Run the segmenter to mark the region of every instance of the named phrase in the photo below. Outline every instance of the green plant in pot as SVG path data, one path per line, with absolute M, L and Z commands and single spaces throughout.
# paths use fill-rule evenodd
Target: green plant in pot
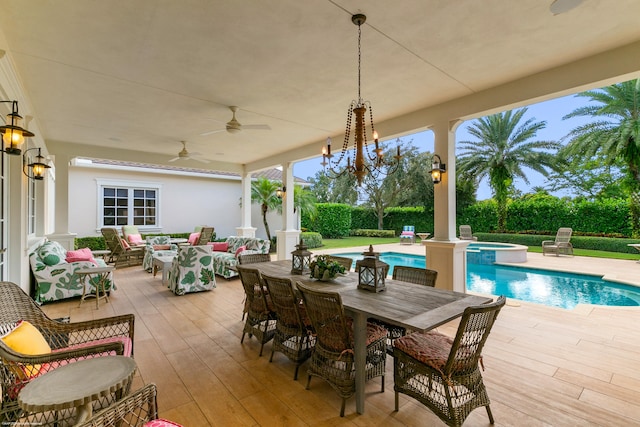
M 334 278 L 339 274 L 345 274 L 345 267 L 338 263 L 339 262 L 329 260 L 326 255 L 319 255 L 312 260 L 310 264 L 310 277 L 318 280 L 325 281 L 330 280 Z

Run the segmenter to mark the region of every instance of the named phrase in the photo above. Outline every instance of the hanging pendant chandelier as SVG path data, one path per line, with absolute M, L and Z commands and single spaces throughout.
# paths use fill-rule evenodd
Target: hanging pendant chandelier
M 355 14 L 351 19 L 354 24 L 358 26 L 358 95 L 357 100 L 353 100 L 349 107 L 343 145 L 339 155 L 336 160 L 332 160 L 334 156 L 331 151 L 331 138 L 327 138 L 327 145 L 322 150 L 323 159 L 322 164 L 325 170 L 335 177 L 348 173 L 356 178 L 358 185 L 361 185 L 366 175 L 370 174 L 377 178 L 381 173 L 387 175 L 396 171 L 401 160 L 400 146 L 397 147 L 395 156 L 388 160 L 384 158 L 383 148 L 380 147 L 378 134 L 375 130 L 371 102 L 362 100 L 361 93 L 361 25 L 365 23 L 367 17 L 362 14 Z M 365 116 L 368 109 L 370 126 L 367 126 Z M 355 116 L 355 128 L 351 127 Z M 375 147 L 371 153 L 371 141 Z M 342 164 L 346 156 L 346 165 Z M 351 139 L 353 129 L 353 142 Z M 370 134 L 372 139 L 367 139 Z

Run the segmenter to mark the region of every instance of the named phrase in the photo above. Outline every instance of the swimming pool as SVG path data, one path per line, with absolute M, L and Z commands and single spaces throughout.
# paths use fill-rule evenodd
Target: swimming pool
M 475 264 L 492 264 L 496 262 L 501 263 L 518 263 L 527 261 L 527 255 L 528 247 L 523 245 L 505 243 L 491 242 L 472 242 L 466 247 L 467 255 L 467 262 Z
M 633 286 L 614 283 L 595 276 L 500 265 L 477 264 L 467 263 L 467 290 L 474 292 L 496 295 L 504 295 L 510 298 L 568 309 L 572 309 L 578 304 L 587 304 L 617 306 L 640 306 L 640 288 Z M 391 252 L 384 252 L 380 254 L 380 260 L 390 264 L 390 275 L 395 265 L 401 265 L 425 268 L 425 256 L 413 255 Z M 362 253 L 342 253 L 337 255 L 349 257 L 355 260 L 362 259 Z

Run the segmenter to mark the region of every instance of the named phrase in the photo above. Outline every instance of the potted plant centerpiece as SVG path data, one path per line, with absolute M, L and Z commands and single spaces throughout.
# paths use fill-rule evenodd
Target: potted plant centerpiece
M 339 274 L 345 274 L 345 267 L 335 261 L 331 261 L 326 255 L 319 255 L 312 260 L 310 264 L 310 277 L 322 281 L 328 281 L 335 278 Z

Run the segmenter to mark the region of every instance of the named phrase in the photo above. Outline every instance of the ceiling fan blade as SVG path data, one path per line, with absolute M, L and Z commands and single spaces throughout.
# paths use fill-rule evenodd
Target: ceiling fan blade
M 195 157 L 191 157 L 191 159 L 202 163 L 210 163 L 210 161 L 206 159 L 202 158 Z
M 271 128 L 269 125 L 265 124 L 255 124 L 253 125 L 242 125 L 242 128 L 245 129 L 264 130 L 271 130 Z
M 168 162 L 172 162 L 176 161 L 180 159 L 180 157 L 176 157 L 174 158 L 173 158 L 169 160 L 168 161 Z
M 221 130 L 216 130 L 210 131 L 203 133 L 200 134 L 200 136 L 206 136 L 217 133 L 222 132 L 223 132 L 227 129 L 219 129 Z

